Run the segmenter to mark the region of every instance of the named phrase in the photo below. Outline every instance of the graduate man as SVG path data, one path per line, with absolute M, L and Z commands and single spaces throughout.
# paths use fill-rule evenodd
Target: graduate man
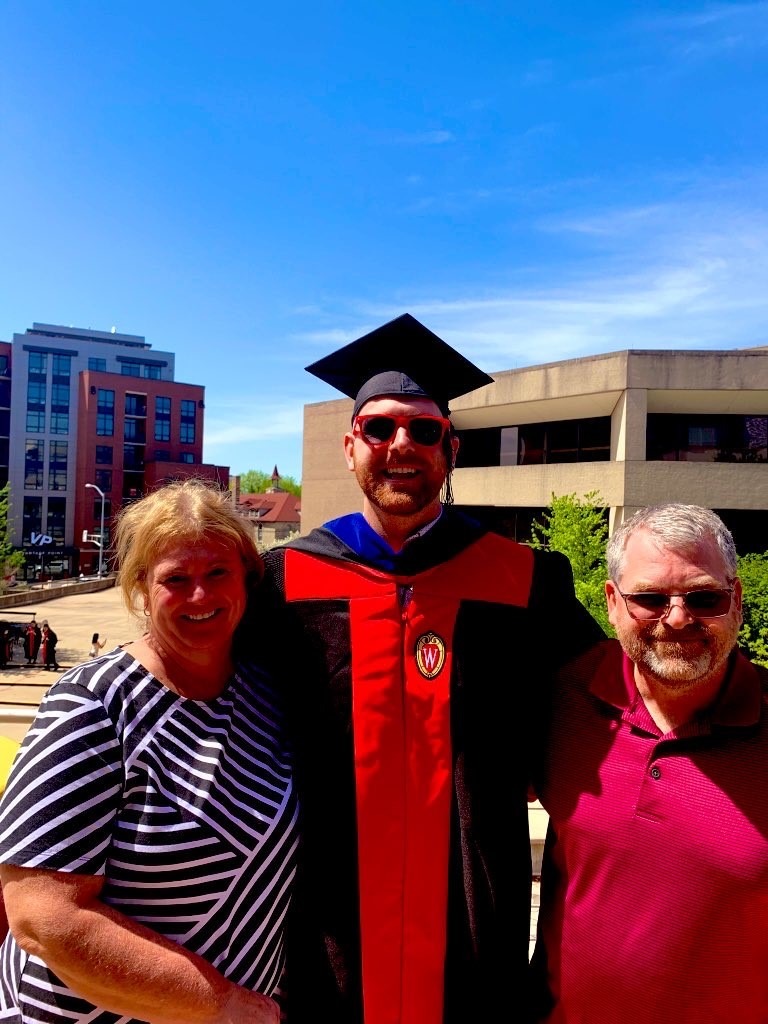
M 451 399 L 492 383 L 489 377 L 407 313 L 307 368 L 354 400 L 350 427 L 343 439 L 345 459 L 362 492 L 362 512 L 342 517 L 267 555 L 265 591 L 281 614 L 285 642 L 275 645 L 291 663 L 299 779 L 304 815 L 304 871 L 289 958 L 290 1021 L 344 1024 L 443 1024 L 526 1019 L 531 867 L 527 815 L 528 741 L 537 698 L 554 668 L 603 636 L 575 597 L 570 567 L 563 556 L 533 550 L 494 533 L 442 501 L 460 447 L 447 406 Z M 311 663 L 306 667 L 298 657 L 303 638 L 308 641 Z

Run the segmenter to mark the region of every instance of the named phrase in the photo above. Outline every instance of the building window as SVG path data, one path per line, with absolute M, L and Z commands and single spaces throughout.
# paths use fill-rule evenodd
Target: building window
M 121 364 L 121 374 L 124 375 L 148 379 L 161 379 L 160 366 L 152 364 L 143 363 L 139 361 L 123 361 Z
M 68 444 L 64 441 L 51 441 L 49 445 L 49 467 L 48 488 L 52 491 L 67 490 L 67 468 Z
M 29 352 L 28 372 L 29 376 L 35 375 L 45 378 L 47 374 L 47 352 Z
M 146 424 L 147 396 L 143 394 L 127 393 L 125 397 L 125 414 L 123 438 L 126 442 L 143 444 L 146 440 Z
M 71 356 L 56 353 L 52 354 L 52 378 L 51 401 L 50 432 L 58 434 L 67 434 L 69 429 L 70 388 L 71 378 Z
M 0 376 L 8 376 L 9 374 L 10 363 L 8 355 L 0 355 Z
M 107 369 L 106 358 L 88 357 L 88 369 L 91 371 L 102 372 L 106 372 Z
M 95 446 L 95 461 L 97 465 L 113 465 L 113 450 L 112 446 L 100 445 Z
M 54 434 L 67 434 L 69 431 L 69 418 L 68 414 L 62 413 L 56 413 L 52 411 L 51 413 L 50 426 L 50 432 Z
M 49 497 L 47 505 L 47 532 L 53 539 L 55 546 L 60 547 L 64 546 L 65 538 L 66 499 L 62 497 Z
M 510 466 L 517 465 L 519 445 L 519 428 L 515 426 L 501 428 L 500 435 L 500 451 L 499 466 Z
M 47 353 L 35 352 L 30 352 L 28 366 L 26 429 L 30 432 L 43 432 L 45 428 L 45 417 L 47 370 Z
M 114 436 L 114 420 L 115 394 L 114 390 L 100 389 L 99 387 L 97 401 L 97 422 L 96 433 L 100 436 Z
M 69 405 L 70 391 L 69 384 L 58 383 L 54 380 L 51 390 L 51 401 L 50 432 L 56 434 L 65 434 L 69 432 Z
M 195 464 L 195 458 L 194 453 L 190 452 L 181 452 L 179 462 L 187 464 Z
M 143 444 L 146 440 L 146 421 L 142 419 L 138 419 L 126 418 L 124 422 L 124 441 Z
M 460 441 L 457 467 L 513 466 L 601 461 L 610 460 L 610 417 L 597 417 L 581 420 L 571 420 L 457 431 Z
M 54 352 L 52 356 L 52 379 L 58 383 L 69 383 L 71 375 L 71 356 Z
M 768 463 L 768 417 L 764 415 L 649 414 L 647 418 L 646 439 L 646 456 L 649 461 L 679 461 Z
M 147 400 L 145 394 L 127 393 L 125 396 L 125 415 L 133 417 L 146 417 L 147 413 Z
M 22 524 L 22 543 L 29 546 L 32 542 L 32 534 L 38 535 L 42 533 L 42 497 L 25 497 L 23 501 Z
M 170 462 L 170 453 L 168 450 L 160 449 L 156 449 L 154 453 L 155 461 L 160 462 Z
M 718 437 L 716 428 L 711 425 L 689 425 L 687 431 L 687 451 L 702 450 L 717 448 L 718 443 Z
M 180 442 L 186 444 L 194 444 L 196 431 L 196 403 L 191 400 L 181 400 Z
M 158 396 L 155 401 L 155 418 L 154 437 L 155 441 L 170 441 L 171 431 L 171 401 L 170 397 Z
M 144 451 L 143 447 L 126 444 L 123 450 L 124 454 L 123 463 L 124 470 L 144 470 Z
M 27 439 L 25 449 L 25 476 L 24 485 L 25 489 L 42 489 L 44 477 L 44 441 L 40 439 Z
M 30 377 L 28 381 L 27 392 L 26 428 L 27 432 L 44 432 L 45 424 L 46 383 L 44 377 L 41 381 Z
M 96 469 L 94 477 L 94 482 L 102 491 L 109 492 L 112 488 L 112 470 Z
M 590 419 L 552 422 L 518 427 L 518 465 L 572 463 L 579 462 L 608 461 L 610 457 L 610 435 L 611 429 L 610 416 Z

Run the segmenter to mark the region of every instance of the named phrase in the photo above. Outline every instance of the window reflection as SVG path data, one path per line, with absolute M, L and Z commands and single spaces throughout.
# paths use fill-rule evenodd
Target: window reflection
M 746 462 L 757 463 L 768 461 L 768 417 L 764 415 L 695 415 L 649 414 L 647 422 L 647 459 L 651 461 Z
M 580 420 L 569 420 L 458 431 L 460 442 L 457 467 L 514 466 L 603 461 L 609 461 L 610 455 L 611 417 L 597 417 Z

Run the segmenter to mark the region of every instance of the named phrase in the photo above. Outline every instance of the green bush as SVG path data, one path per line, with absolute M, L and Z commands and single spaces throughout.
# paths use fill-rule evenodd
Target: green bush
M 550 508 L 543 513 L 543 522 L 535 521 L 532 526 L 531 545 L 536 548 L 547 548 L 561 552 L 569 559 L 573 572 L 576 596 L 609 636 L 615 636 L 614 631 L 608 620 L 604 587 L 607 576 L 605 553 L 608 536 L 607 509 L 597 491 L 592 491 L 579 498 L 574 494 L 557 496 L 553 494 Z
M 756 553 L 747 554 L 738 558 L 738 574 L 742 584 L 743 596 L 743 622 L 739 637 L 741 647 L 753 662 L 768 667 L 768 552 L 760 554 Z

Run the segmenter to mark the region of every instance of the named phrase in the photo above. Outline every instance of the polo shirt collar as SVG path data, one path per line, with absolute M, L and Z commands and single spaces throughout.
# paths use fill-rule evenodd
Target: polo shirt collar
M 763 700 L 761 681 L 756 667 L 737 650 L 731 657 L 728 675 L 723 689 L 713 711 L 712 720 L 714 724 L 725 726 L 749 726 L 757 724 L 760 718 Z
M 727 675 L 720 695 L 714 705 L 704 717 L 713 725 L 730 727 L 737 726 L 753 726 L 759 722 L 763 701 L 761 681 L 757 669 L 740 651 L 736 650 L 730 655 Z M 635 707 L 639 698 L 634 678 L 634 665 L 623 651 L 617 641 L 610 641 L 610 649 L 597 667 L 590 684 L 590 691 L 594 696 L 624 712 L 628 712 Z

